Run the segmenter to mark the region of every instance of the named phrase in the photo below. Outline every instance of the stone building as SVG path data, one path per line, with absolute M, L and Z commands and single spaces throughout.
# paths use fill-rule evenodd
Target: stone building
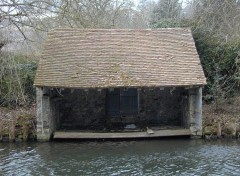
M 46 40 L 41 58 L 39 62 L 34 85 L 37 89 L 37 140 L 48 140 L 52 138 L 98 138 L 151 137 L 181 135 L 201 135 L 202 123 L 202 88 L 206 83 L 205 77 L 190 29 L 186 28 L 174 28 L 172 29 L 143 29 L 139 30 L 131 29 L 57 29 L 50 31 Z

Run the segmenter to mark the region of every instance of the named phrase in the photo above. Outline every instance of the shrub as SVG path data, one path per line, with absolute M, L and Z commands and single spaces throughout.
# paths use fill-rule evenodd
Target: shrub
M 2 53 L 4 52 L 0 53 L 0 105 L 3 106 L 12 106 L 21 105 L 23 106 L 31 104 L 35 99 L 35 90 L 33 87 L 33 82 L 35 74 L 36 67 L 36 63 L 26 58 L 26 56 L 22 56 L 14 55 L 10 53 Z

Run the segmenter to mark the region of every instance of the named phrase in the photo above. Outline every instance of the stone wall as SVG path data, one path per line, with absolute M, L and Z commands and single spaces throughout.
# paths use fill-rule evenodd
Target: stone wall
M 74 90 L 66 89 L 61 92 L 62 95 L 57 108 L 59 112 L 59 122 L 58 129 L 70 129 L 93 130 L 102 130 L 110 127 L 123 126 L 131 122 L 143 127 L 154 125 L 159 126 L 180 126 L 184 123 L 183 121 L 186 109 L 187 92 L 184 88 L 170 89 L 172 88 L 166 88 L 163 90 L 157 89 L 139 89 L 139 113 L 134 117 L 119 117 L 120 120 L 112 120 L 105 116 L 106 112 L 105 108 L 106 104 L 106 90 L 99 91 L 95 89 L 86 91 L 82 89 L 80 90 Z M 135 121 L 128 121 L 132 118 Z M 116 123 L 111 125 L 110 123 Z
M 105 90 L 103 90 L 99 91 L 95 89 L 93 90 L 88 90 L 86 91 L 82 89 L 80 90 L 69 89 L 65 89 L 65 90 L 61 92 L 62 96 L 62 98 L 60 102 L 59 101 L 60 128 L 65 129 L 84 129 L 89 130 L 93 129 L 96 130 L 100 130 L 104 128 L 105 120 L 106 122 L 105 115 L 105 98 L 106 94 Z
M 144 124 L 144 122 L 148 125 L 154 125 L 165 126 L 165 125 L 182 126 L 185 113 L 186 109 L 187 111 L 186 104 L 187 96 L 187 92 L 188 91 L 183 88 L 175 88 L 177 89 L 167 88 L 161 90 L 158 88 L 154 88 L 156 89 L 142 89 L 140 92 L 140 101 L 139 99 L 140 104 L 140 108 L 139 115 L 140 119 Z

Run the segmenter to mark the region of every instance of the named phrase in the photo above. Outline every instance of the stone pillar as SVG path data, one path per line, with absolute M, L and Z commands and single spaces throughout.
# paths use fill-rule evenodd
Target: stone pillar
M 197 89 L 196 92 L 195 108 L 195 127 L 197 130 L 197 135 L 202 135 L 202 89 L 201 87 Z
M 190 129 L 192 133 L 192 135 L 199 136 L 203 135 L 202 134 L 202 88 L 194 88 L 189 90 L 189 113 L 190 125 Z
M 51 139 L 54 129 L 54 122 L 52 110 L 52 105 L 50 95 L 50 90 L 46 88 L 41 88 L 37 87 L 36 89 L 37 97 L 37 140 L 40 141 L 48 141 Z

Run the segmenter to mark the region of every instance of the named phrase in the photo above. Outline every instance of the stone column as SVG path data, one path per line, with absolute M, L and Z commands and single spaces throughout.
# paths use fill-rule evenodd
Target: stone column
M 192 135 L 199 136 L 203 135 L 202 134 L 202 89 L 201 87 L 199 88 L 193 88 L 189 90 L 189 115 L 190 125 L 190 129 L 192 133 Z
M 53 133 L 54 127 L 54 120 L 52 114 L 52 105 L 50 97 L 50 90 L 46 88 L 41 88 L 37 87 L 36 89 L 37 97 L 37 140 L 40 141 L 49 141 L 51 138 Z
M 202 89 L 201 87 L 197 89 L 196 92 L 195 108 L 195 127 L 197 130 L 197 135 L 202 135 Z

